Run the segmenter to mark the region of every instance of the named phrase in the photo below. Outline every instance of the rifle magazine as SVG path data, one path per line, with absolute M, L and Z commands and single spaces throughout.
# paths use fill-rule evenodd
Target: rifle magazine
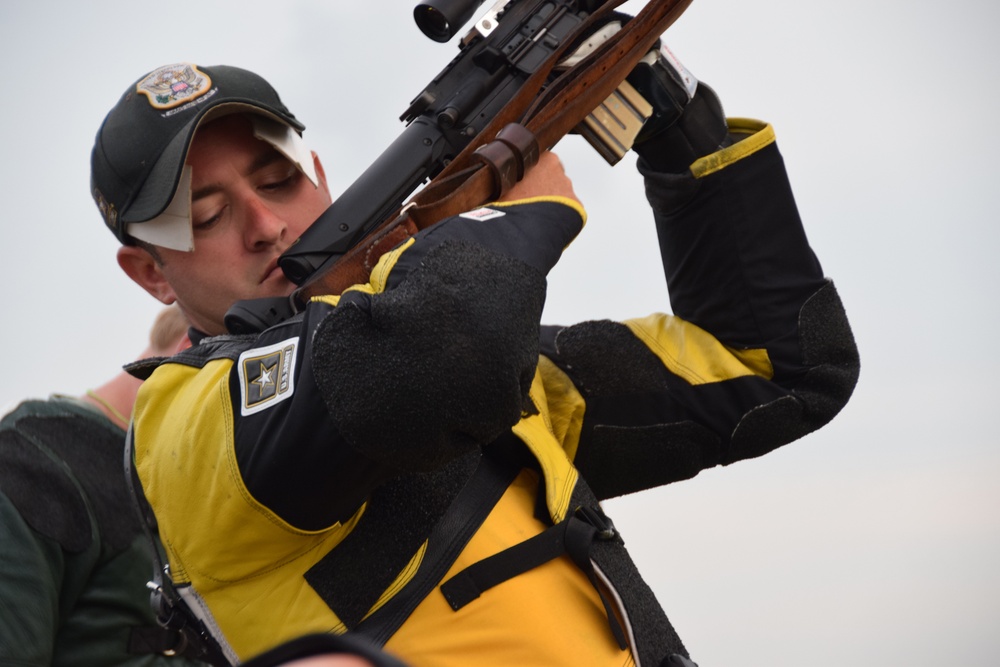
M 576 131 L 611 165 L 615 165 L 628 152 L 644 123 L 652 114 L 652 106 L 628 81 L 623 81 L 616 90 L 576 127 Z

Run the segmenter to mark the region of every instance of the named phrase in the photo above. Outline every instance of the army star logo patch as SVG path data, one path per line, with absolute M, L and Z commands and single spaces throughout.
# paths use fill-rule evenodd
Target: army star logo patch
M 247 416 L 268 408 L 292 396 L 294 389 L 294 373 L 298 338 L 292 338 L 276 344 L 246 351 L 238 358 L 238 369 L 241 391 L 241 415 Z

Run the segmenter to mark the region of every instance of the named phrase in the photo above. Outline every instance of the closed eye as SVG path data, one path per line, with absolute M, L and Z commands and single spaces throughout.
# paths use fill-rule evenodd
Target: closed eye
M 196 221 L 192 221 L 192 227 L 195 232 L 201 232 L 210 230 L 221 220 L 226 209 L 224 207 L 216 214 L 204 220 Z
M 270 193 L 276 193 L 293 187 L 297 185 L 302 174 L 292 165 L 288 165 L 286 170 L 284 170 L 270 179 L 264 179 L 262 183 L 258 186 L 262 191 Z

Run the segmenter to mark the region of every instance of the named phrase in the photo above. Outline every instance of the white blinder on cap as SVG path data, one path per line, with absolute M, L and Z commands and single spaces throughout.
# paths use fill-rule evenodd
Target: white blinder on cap
M 177 188 L 170 203 L 161 214 L 147 221 L 128 224 L 126 230 L 129 236 L 157 246 L 187 252 L 194 251 L 194 243 L 191 218 L 191 186 L 192 168 L 186 165 L 183 169 Z M 300 135 L 286 124 L 258 114 L 250 115 L 255 137 L 270 144 L 293 164 L 317 188 L 318 183 L 313 156 Z

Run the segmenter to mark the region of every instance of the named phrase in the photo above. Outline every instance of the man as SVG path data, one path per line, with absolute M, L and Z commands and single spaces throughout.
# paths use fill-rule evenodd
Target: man
M 151 572 L 150 543 L 141 529 L 122 471 L 124 437 L 139 380 L 123 372 L 80 398 L 61 396 L 23 402 L 0 421 L 0 611 L 0 664 L 32 666 L 181 665 L 195 663 L 157 653 L 171 647 L 171 637 L 158 627 L 152 615 L 146 585 Z M 172 354 L 186 338 L 186 324 L 177 308 L 168 308 L 156 319 L 144 357 Z
M 440 222 L 382 256 L 368 283 L 310 301 L 304 311 L 254 337 L 225 336 L 224 313 L 235 300 L 291 293 L 276 259 L 331 201 L 321 162 L 301 145 L 302 126 L 263 79 L 238 68 L 184 64 L 158 68 L 131 85 L 98 131 L 92 160 L 93 194 L 109 227 L 122 242 L 118 262 L 131 278 L 164 303 L 177 302 L 194 324 L 195 348 L 154 369 L 135 406 L 135 466 L 158 521 L 178 590 L 214 633 L 231 662 L 245 661 L 301 634 L 352 631 L 369 637 L 413 665 L 624 665 L 688 665 L 690 655 L 634 567 L 599 500 L 691 477 L 706 468 L 764 454 L 828 422 L 846 402 L 857 379 L 858 357 L 840 301 L 807 244 L 770 126 L 754 121 L 725 121 L 715 94 L 660 52 L 654 52 L 629 78 L 655 108 L 636 145 L 656 223 L 675 316 L 541 328 L 546 273 L 583 225 L 584 212 L 556 157 L 548 154 L 502 202 Z

